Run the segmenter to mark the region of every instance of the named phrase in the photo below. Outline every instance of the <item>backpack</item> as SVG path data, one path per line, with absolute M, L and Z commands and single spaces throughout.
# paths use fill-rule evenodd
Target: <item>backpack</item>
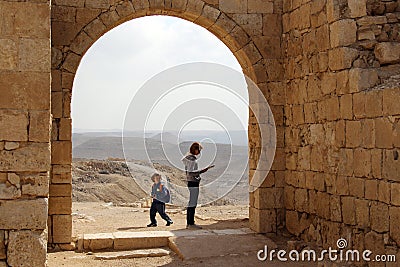
M 159 194 L 157 199 L 162 202 L 165 203 L 169 203 L 171 199 L 170 192 L 168 188 L 166 187 L 161 183 L 160 184 L 159 189 L 160 194 Z

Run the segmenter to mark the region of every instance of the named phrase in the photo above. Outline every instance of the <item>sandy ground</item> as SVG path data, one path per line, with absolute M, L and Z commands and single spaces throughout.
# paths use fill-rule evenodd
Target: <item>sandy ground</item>
M 281 248 L 285 248 L 288 240 L 282 237 L 259 235 L 249 235 L 247 236 L 203 237 L 195 239 L 181 239 L 176 243 L 185 251 L 196 250 L 191 259 L 181 260 L 173 251 L 169 256 L 146 258 L 107 260 L 97 260 L 93 253 L 77 253 L 73 251 L 48 253 L 48 267 L 55 267 L 63 266 L 83 267 L 111 267 L 134 266 L 142 267 L 153 266 L 262 266 L 316 266 L 316 264 L 304 263 L 260 262 L 257 258 L 257 251 L 263 248 L 263 244 L 270 242 L 277 244 Z M 145 226 L 149 221 L 149 210 L 144 208 L 124 207 L 117 207 L 104 203 L 94 202 L 96 203 L 73 203 L 73 230 L 74 236 L 86 233 L 93 233 L 123 231 L 145 231 L 149 229 Z M 197 208 L 197 214 L 196 223 L 208 230 L 221 229 L 235 229 L 248 227 L 248 206 L 211 206 Z M 166 227 L 158 215 L 159 226 L 149 230 L 177 230 L 185 228 L 185 213 L 182 209 L 168 208 L 167 211 L 174 221 L 172 226 Z M 197 250 L 203 249 L 204 253 Z
M 145 226 L 150 222 L 148 208 L 122 207 L 116 207 L 106 203 L 93 202 L 89 203 L 82 203 L 73 202 L 73 236 L 77 236 L 86 233 L 105 233 L 121 231 L 146 231 L 150 229 Z M 224 229 L 243 228 L 248 227 L 248 206 L 211 206 L 209 207 L 200 207 L 196 209 L 196 223 L 207 229 Z M 165 226 L 165 221 L 157 214 L 158 227 L 151 228 L 152 231 L 157 230 L 173 230 L 184 229 L 186 226 L 186 211 L 181 208 L 173 208 L 167 207 L 166 211 L 174 222 L 170 227 Z

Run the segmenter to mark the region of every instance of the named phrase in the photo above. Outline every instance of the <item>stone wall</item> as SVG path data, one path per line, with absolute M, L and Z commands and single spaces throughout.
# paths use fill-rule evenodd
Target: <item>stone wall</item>
M 50 164 L 50 19 L 50 2 L 45 0 L 35 1 L 0 1 L 0 151 L 0 266 L 45 266 L 47 237 L 48 187 Z
M 303 239 L 317 241 L 319 245 L 336 247 L 336 240 L 345 237 L 351 246 L 361 249 L 367 248 L 375 253 L 396 252 L 400 242 L 398 226 L 400 210 L 399 202 L 400 170 L 399 150 L 400 146 L 399 128 L 400 124 L 400 77 L 396 77 L 400 72 L 399 29 L 400 8 L 397 1 L 333 0 L 303 1 L 284 1 L 283 12 L 283 44 L 285 48 L 286 90 L 285 123 L 286 128 L 285 141 L 287 156 L 285 198 L 287 230 Z

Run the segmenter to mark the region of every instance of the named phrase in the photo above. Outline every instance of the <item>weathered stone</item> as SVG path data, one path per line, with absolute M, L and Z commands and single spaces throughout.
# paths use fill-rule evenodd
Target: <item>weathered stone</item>
M 334 48 L 340 46 L 346 46 L 355 43 L 356 41 L 357 26 L 355 21 L 350 19 L 345 19 L 347 20 L 340 20 L 335 22 L 330 25 L 330 43 L 332 48 Z
M 47 197 L 49 193 L 49 178 L 47 174 L 40 174 L 38 175 L 32 175 L 24 176 L 23 179 L 24 183 L 22 186 L 22 194 L 25 195 L 38 196 Z
M 366 16 L 367 14 L 366 5 L 366 0 L 348 0 L 348 5 L 350 12 L 350 17 L 354 18 Z
M 339 47 L 341 48 L 336 48 L 329 51 L 329 68 L 332 70 L 339 70 L 346 69 L 351 67 L 354 60 L 355 59 L 357 58 L 358 54 L 357 50 L 351 48 L 345 47 Z
M 24 110 L 47 110 L 50 104 L 49 88 L 50 82 L 50 73 L 32 72 L 0 72 L 0 89 L 1 87 L 0 108 L 11 109 L 21 109 L 21 111 L 4 110 L 0 112 L 0 122 L 2 116 L 14 114 L 15 115 L 28 114 Z M 19 136 L 19 132 L 15 133 L 15 129 L 23 128 L 28 129 L 24 123 L 20 122 L 19 126 L 3 126 L 5 122 L 1 122 L 0 125 L 2 125 L 0 132 L 5 131 L 9 131 L 10 129 L 14 129 L 14 135 Z
M 381 233 L 389 231 L 389 210 L 388 205 L 378 202 L 373 202 L 370 209 L 371 221 L 371 229 L 379 233 Z
M 72 154 L 72 142 L 70 141 L 53 141 L 52 144 L 52 160 L 51 158 L 52 164 L 67 164 L 71 162 Z
M 51 60 L 50 53 L 50 41 L 46 39 L 20 39 L 19 48 L 20 46 L 19 59 L 19 70 L 26 71 L 40 71 L 44 72 L 49 70 Z
M 371 155 L 369 150 L 365 149 L 355 149 L 354 152 L 354 163 L 353 161 L 354 167 L 354 172 L 355 176 L 362 177 L 370 177 L 371 171 Z
M 360 178 L 352 177 L 350 177 L 348 182 L 349 182 L 349 194 L 355 197 L 364 198 L 364 190 L 365 186 L 364 183 L 364 179 Z
M 369 212 L 370 210 L 368 201 L 363 199 L 355 199 L 355 204 L 356 222 L 358 227 L 364 229 L 368 228 L 370 225 L 370 214 Z
M 27 200 L 0 201 L 0 212 L 3 216 L 0 216 L 0 224 L 2 227 L 2 229 L 10 229 L 14 230 L 27 229 L 46 229 L 47 217 L 48 202 L 46 198 L 38 198 L 40 199 Z M 14 218 L 10 221 L 9 218 Z
M 50 197 L 49 202 L 49 207 L 48 211 L 49 215 L 70 215 L 72 211 L 72 197 Z
M 249 220 L 250 228 L 250 229 L 260 233 L 267 233 L 276 232 L 276 213 L 275 209 L 261 210 L 251 207 L 250 206 L 249 212 L 250 216 L 249 214 L 250 222 Z
M 387 42 L 376 44 L 374 52 L 376 57 L 381 64 L 391 64 L 400 62 L 400 45 L 399 43 Z
M 350 225 L 356 225 L 355 210 L 355 198 L 353 197 L 342 197 L 342 210 L 343 222 Z
M 72 197 L 72 185 L 70 184 L 51 184 L 49 189 L 49 193 L 51 197 Z
M 71 166 L 69 165 L 52 165 L 53 168 L 51 178 L 51 183 L 60 184 L 71 183 L 72 179 L 71 172 Z
M 7 39 L 0 39 L 0 70 L 12 70 L 16 68 L 17 64 L 18 47 L 13 40 Z
M 387 89 L 383 90 L 383 102 L 382 107 L 383 105 L 383 113 L 386 115 L 396 115 L 400 114 L 400 109 L 399 105 L 400 101 L 400 89 L 396 88 L 394 89 Z
M 86 250 L 94 251 L 107 249 L 111 249 L 113 248 L 114 236 L 110 233 L 101 233 L 97 234 L 85 234 L 84 237 L 83 244 L 83 248 Z
M 360 146 L 361 142 L 361 137 L 360 139 L 361 133 L 361 122 L 359 121 L 346 121 L 346 147 L 356 147 Z
M 47 248 L 46 235 L 46 231 L 33 231 L 25 230 L 23 231 L 11 231 L 9 234 L 9 240 L 7 250 L 7 261 L 9 265 L 14 266 L 29 267 L 33 266 L 42 267 L 40 266 L 46 267 L 46 254 Z
M 274 5 L 273 1 L 255 0 L 248 0 L 248 12 L 251 13 L 255 13 L 272 14 L 274 11 Z
M 29 115 L 29 141 L 38 142 L 48 142 L 50 139 L 50 112 L 48 111 L 31 111 Z
M 399 222 L 400 220 L 400 207 L 391 207 L 393 206 L 389 207 L 390 225 L 390 237 L 398 244 L 400 244 L 400 229 L 398 226 L 397 222 Z
M 359 92 L 363 90 L 368 89 L 374 86 L 378 83 L 379 79 L 377 72 L 375 69 L 368 69 L 354 68 L 349 71 L 349 82 L 350 92 Z
M 71 242 L 72 230 L 72 216 L 70 215 L 53 215 L 53 220 L 52 224 L 53 230 L 53 242 L 56 243 L 69 243 Z
M 235 0 L 220 0 L 219 3 L 220 10 L 227 13 L 247 13 L 247 1 Z
M 15 141 L 27 141 L 27 132 L 28 120 L 27 113 L 23 111 L 5 110 L 0 110 L 0 125 L 2 126 L 0 129 L 0 140 Z
M 0 152 L 0 170 L 21 172 L 22 171 L 40 171 L 47 172 L 50 168 L 50 150 L 48 144 L 32 144 L 25 147 L 10 151 L 4 150 Z M 32 155 L 36 155 L 33 158 Z
M 377 200 L 378 198 L 378 181 L 376 180 L 365 180 L 365 198 L 368 199 L 373 200 Z
M 18 148 L 20 147 L 18 146 L 20 146 L 18 142 L 5 142 L 4 147 L 5 150 L 14 150 Z
M 4 183 L 1 183 L 0 186 L 0 199 L 7 200 L 17 199 L 21 197 L 21 190 L 17 187 L 12 185 L 8 185 Z
M 391 198 L 390 203 L 393 205 L 400 206 L 400 184 L 396 183 L 392 183 L 391 186 L 391 190 L 390 194 Z
M 287 224 L 286 225 L 289 232 L 297 236 L 298 236 L 311 225 L 311 218 L 308 217 L 307 214 L 303 213 L 299 213 L 295 211 L 287 211 L 286 214 L 286 220 Z

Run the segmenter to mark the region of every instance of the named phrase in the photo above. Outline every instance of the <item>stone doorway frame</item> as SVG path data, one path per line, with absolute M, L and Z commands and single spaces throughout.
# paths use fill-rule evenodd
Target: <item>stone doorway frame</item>
M 250 194 L 250 227 L 259 233 L 274 232 L 284 225 L 284 213 L 283 194 L 285 165 L 283 115 L 284 98 L 279 85 L 284 76 L 280 38 L 281 30 L 279 10 L 274 13 L 274 9 L 263 7 L 261 11 L 242 6 L 245 1 L 222 1 L 218 4 L 205 3 L 216 1 L 189 0 L 124 0 L 120 1 L 96 0 L 87 1 L 81 0 L 73 1 L 56 1 L 52 5 L 52 34 L 51 38 L 52 48 L 52 67 L 51 102 L 52 124 L 51 147 L 51 163 L 48 223 L 49 244 L 65 244 L 71 242 L 72 232 L 72 183 L 71 168 L 72 158 L 71 97 L 74 78 L 81 59 L 94 42 L 111 29 L 129 20 L 145 16 L 158 15 L 174 16 L 194 23 L 208 30 L 219 38 L 233 53 L 242 67 L 243 73 L 252 79 L 262 90 L 270 104 L 277 126 L 277 149 L 272 169 L 261 188 Z M 259 125 L 250 114 L 249 123 L 249 164 L 250 174 L 256 170 L 261 144 L 257 129 Z M 249 20 L 261 13 L 262 20 L 270 20 L 272 31 L 266 22 L 262 22 L 261 31 L 249 24 Z

